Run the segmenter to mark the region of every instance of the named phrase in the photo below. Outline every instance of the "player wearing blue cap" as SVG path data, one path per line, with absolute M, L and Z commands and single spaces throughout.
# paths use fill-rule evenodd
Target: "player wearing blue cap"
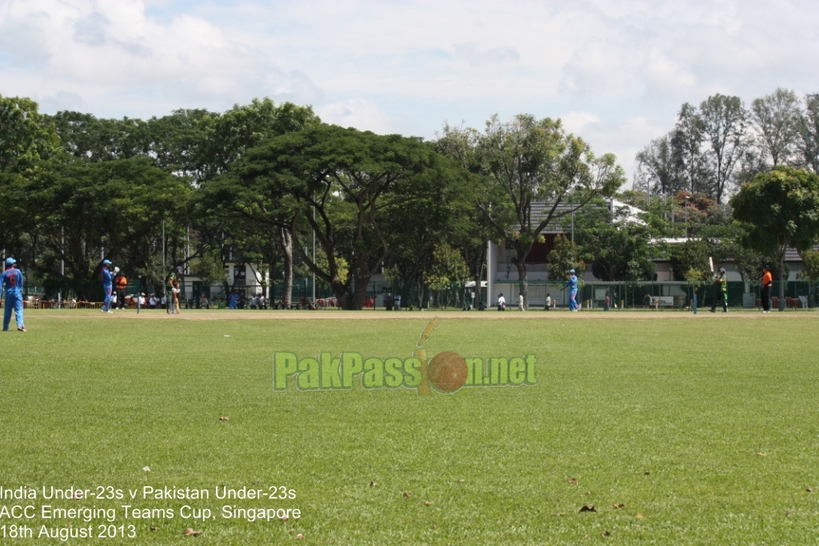
M 12 310 L 14 310 L 18 331 L 26 332 L 23 315 L 23 278 L 20 270 L 16 268 L 16 260 L 9 256 L 5 261 L 5 270 L 0 278 L 2 281 L 0 284 L 5 295 L 4 312 L 3 331 L 8 331 Z
M 104 302 L 101 311 L 104 313 L 114 313 L 111 309 L 111 299 L 113 288 L 113 275 L 109 269 L 109 266 L 113 263 L 106 258 L 102 263 L 101 277 L 105 296 Z
M 574 269 L 571 269 L 569 279 L 566 283 L 563 288 L 570 288 L 569 300 L 569 304 L 570 312 L 577 312 L 577 306 L 576 297 L 578 289 L 578 280 Z

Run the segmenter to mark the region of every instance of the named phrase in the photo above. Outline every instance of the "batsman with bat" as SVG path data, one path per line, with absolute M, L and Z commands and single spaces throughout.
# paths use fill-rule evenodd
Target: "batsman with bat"
M 718 299 L 722 303 L 723 311 L 727 313 L 727 277 L 725 268 L 720 268 L 718 274 L 714 276 L 714 290 L 712 306 L 710 310 L 713 314 L 716 310 L 716 307 L 718 303 Z

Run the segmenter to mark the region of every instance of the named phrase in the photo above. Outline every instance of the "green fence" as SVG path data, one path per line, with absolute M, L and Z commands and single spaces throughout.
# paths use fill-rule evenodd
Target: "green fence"
M 586 308 L 603 308 L 608 293 L 612 308 L 655 308 L 678 309 L 690 308 L 693 297 L 696 293 L 699 307 L 711 307 L 715 292 L 719 289 L 716 285 L 693 286 L 683 282 L 585 282 L 578 292 L 577 301 Z M 785 283 L 785 307 L 793 309 L 819 307 L 817 283 L 806 281 L 789 281 Z M 531 282 L 528 286 L 529 309 L 543 308 L 547 294 L 552 298 L 555 307 L 568 306 L 568 291 L 563 289 L 563 283 Z M 760 307 L 760 286 L 737 281 L 728 283 L 728 307 L 747 308 Z M 519 293 L 518 283 L 505 281 L 494 283 L 493 295 L 495 299 L 499 293 L 504 293 L 508 306 L 516 307 Z M 778 307 L 780 282 L 775 282 L 772 292 L 774 308 Z

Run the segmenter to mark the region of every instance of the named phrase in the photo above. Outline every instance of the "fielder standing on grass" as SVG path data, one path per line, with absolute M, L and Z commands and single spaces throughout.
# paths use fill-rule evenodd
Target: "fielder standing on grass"
M 578 281 L 577 277 L 575 273 L 575 269 L 571 269 L 569 278 L 563 288 L 570 288 L 569 301 L 570 312 L 577 312 L 577 304 L 576 297 L 578 290 Z
M 8 331 L 12 311 L 14 309 L 18 332 L 26 332 L 23 314 L 23 278 L 20 270 L 16 268 L 16 260 L 9 256 L 5 261 L 5 270 L 0 277 L 2 289 L 5 296 L 4 311 L 3 331 Z
M 763 313 L 770 313 L 772 285 L 772 276 L 770 268 L 768 265 L 764 265 L 763 269 L 761 298 L 763 309 Z
M 113 275 L 109 268 L 112 262 L 106 258 L 102 263 L 101 276 L 105 297 L 101 312 L 106 313 L 114 313 L 111 309 L 111 299 L 113 288 Z

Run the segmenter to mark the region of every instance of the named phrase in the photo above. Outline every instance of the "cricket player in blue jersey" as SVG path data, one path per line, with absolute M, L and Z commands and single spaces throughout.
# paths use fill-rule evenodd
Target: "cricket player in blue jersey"
M 571 269 L 569 279 L 563 288 L 570 288 L 569 300 L 569 304 L 570 312 L 577 312 L 577 306 L 576 297 L 578 289 L 578 280 L 574 269 Z
M 16 268 L 16 260 L 9 256 L 5 261 L 5 270 L 0 277 L 2 289 L 5 297 L 4 306 L 4 312 L 3 331 L 8 331 L 12 310 L 14 310 L 18 331 L 26 332 L 23 314 L 23 277 L 19 269 Z
M 113 288 L 113 275 L 109 268 L 112 263 L 110 260 L 105 259 L 103 262 L 103 266 L 101 271 L 101 275 L 105 297 L 101 311 L 104 313 L 114 313 L 111 309 L 111 299 Z

